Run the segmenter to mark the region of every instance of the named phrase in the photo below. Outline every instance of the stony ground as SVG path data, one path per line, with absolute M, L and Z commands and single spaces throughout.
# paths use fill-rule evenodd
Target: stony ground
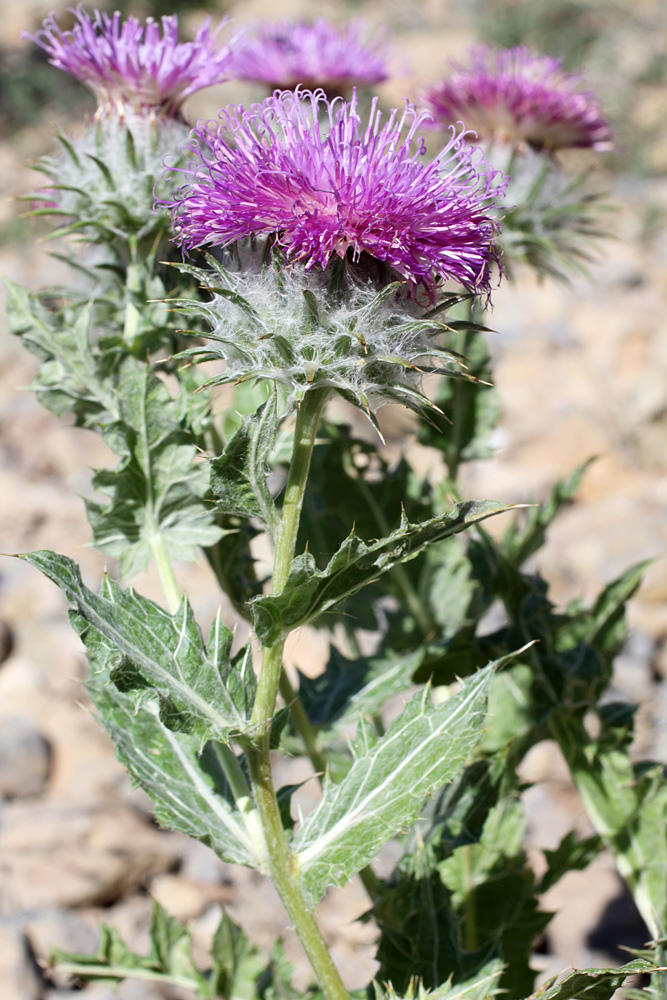
M 589 597 L 631 562 L 653 558 L 645 583 L 630 610 L 632 635 L 615 673 L 619 693 L 642 704 L 637 754 L 667 760 L 667 236 L 660 223 L 667 213 L 667 139 L 650 147 L 645 173 L 598 175 L 615 208 L 608 221 L 615 238 L 607 241 L 589 282 L 581 278 L 570 290 L 520 274 L 517 287 L 505 286 L 495 298 L 497 377 L 503 408 L 495 458 L 468 470 L 467 495 L 517 501 L 541 497 L 552 483 L 590 455 L 600 456 L 587 475 L 577 504 L 565 511 L 553 528 L 538 567 L 551 582 L 556 602 L 581 594 Z M 2 1000 L 107 1000 L 112 994 L 106 986 L 71 992 L 65 979 L 45 976 L 42 967 L 52 946 L 92 952 L 99 917 L 118 928 L 137 949 L 145 947 L 151 896 L 194 926 L 196 949 L 202 958 L 223 904 L 262 946 L 284 933 L 289 955 L 301 961 L 276 898 L 252 875 L 228 868 L 202 846 L 155 828 L 146 798 L 131 788 L 106 739 L 90 715 L 80 684 L 84 664 L 79 644 L 66 623 L 64 604 L 54 588 L 20 561 L 7 558 L 0 567 L 0 977 Z M 90 491 L 90 468 L 106 463 L 106 450 L 92 434 L 63 426 L 39 408 L 28 390 L 35 363 L 10 336 L 0 318 L 0 550 L 9 553 L 49 546 L 78 559 L 90 584 L 98 580 L 104 560 L 87 547 L 88 533 L 81 497 Z M 586 871 L 564 878 L 544 902 L 557 912 L 535 966 L 548 970 L 608 962 L 616 939 L 639 945 L 643 934 L 609 859 L 603 857 Z M 572 827 L 585 834 L 588 824 L 558 756 L 546 742 L 535 749 L 526 765 L 526 778 L 536 783 L 526 797 L 530 824 L 529 847 L 536 857 Z M 456 20 L 454 6 L 427 0 L 409 6 L 396 2 L 365 7 L 372 22 L 384 10 L 424 74 L 473 38 L 470 27 Z M 362 985 L 373 970 L 373 931 L 355 921 L 366 905 L 362 889 L 355 884 L 329 895 L 321 908 L 322 925 L 350 987 Z M 33 288 L 57 278 L 56 267 L 8 199 L 0 207 L 0 222 L 12 236 L 0 245 L 0 271 Z M 6 199 L 29 189 L 33 179 L 20 165 L 46 149 L 44 133 L 32 129 L 0 143 L 0 193 Z M 216 591 L 205 571 L 184 567 L 180 574 L 204 623 L 215 613 Z M 306 629 L 290 645 L 291 660 L 312 671 L 323 661 L 325 649 Z M 36 5 L 9 3 L 0 28 L 2 43 L 10 44 L 31 21 Z M 147 984 L 126 983 L 118 993 L 125 1000 L 150 1000 L 168 995 Z M 642 91 L 642 114 L 652 121 L 667 104 Z M 301 13 L 307 5 L 279 0 L 271 6 L 272 16 Z M 158 582 L 149 574 L 135 581 L 141 591 L 159 600 Z M 236 15 L 250 18 L 262 12 L 261 2 L 237 3 Z M 387 99 L 403 97 L 405 81 L 386 87 Z M 342 3 L 326 5 L 339 14 Z

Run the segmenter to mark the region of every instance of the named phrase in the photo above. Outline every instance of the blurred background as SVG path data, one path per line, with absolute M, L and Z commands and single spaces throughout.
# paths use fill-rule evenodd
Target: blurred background
M 654 561 L 630 610 L 631 636 L 615 670 L 618 695 L 641 703 L 635 755 L 667 761 L 667 36 L 667 7 L 659 0 L 367 0 L 328 0 L 317 11 L 338 23 L 361 17 L 370 29 L 386 25 L 395 37 L 395 77 L 377 89 L 388 108 L 445 74 L 450 57 L 465 61 L 468 46 L 481 41 L 505 48 L 522 43 L 562 59 L 569 71 L 583 70 L 615 129 L 617 149 L 607 154 L 569 153 L 573 170 L 590 169 L 589 185 L 609 207 L 589 277 L 575 277 L 569 286 L 537 280 L 526 267 L 496 292 L 490 320 L 502 411 L 492 459 L 467 466 L 466 496 L 520 502 L 543 497 L 555 480 L 594 454 L 598 459 L 586 474 L 579 500 L 558 517 L 538 564 L 557 603 L 593 594 L 630 564 L 650 557 Z M 200 953 L 215 928 L 221 903 L 261 945 L 284 933 L 289 956 L 301 961 L 276 898 L 254 875 L 224 866 L 204 847 L 155 828 L 146 798 L 133 791 L 84 703 L 79 680 L 86 669 L 59 593 L 35 572 L 7 558 L 0 567 L 0 980 L 3 1000 L 109 1000 L 114 994 L 104 985 L 73 992 L 65 979 L 46 974 L 41 966 L 52 947 L 92 952 L 99 917 L 119 928 L 134 948 L 145 947 L 151 895 L 182 919 L 192 920 Z M 108 452 L 95 435 L 63 425 L 37 405 L 28 389 L 37 362 L 12 339 L 0 309 L 0 551 L 54 548 L 80 561 L 90 582 L 99 579 L 104 560 L 90 549 L 82 496 L 90 492 L 90 469 L 105 464 Z M 54 2 L 3 0 L 0 21 L 0 272 L 33 288 L 67 277 L 40 238 L 46 232 L 16 199 L 40 184 L 29 163 L 51 149 L 55 128 L 76 134 L 95 105 L 85 88 L 48 64 L 43 51 L 20 35 L 37 29 Z M 603 857 L 584 872 L 572 873 L 549 893 L 544 907 L 558 911 L 534 960 L 544 973 L 623 960 L 616 942 L 640 946 L 646 934 L 609 860 Z M 553 847 L 570 828 L 586 834 L 586 819 L 554 746 L 543 742 L 526 763 L 530 850 Z M 361 987 L 373 973 L 373 929 L 354 921 L 368 907 L 360 887 L 331 892 L 321 907 L 321 922 L 350 987 Z M 188 39 L 206 14 L 230 16 L 229 37 L 245 22 L 312 15 L 312 4 L 288 0 L 192 3 L 130 2 L 108 6 L 141 17 L 180 13 L 183 37 Z M 184 110 L 193 121 L 230 102 L 250 102 L 264 96 L 254 85 L 229 83 L 197 95 Z M 213 617 L 218 597 L 208 571 L 184 567 L 179 574 L 203 622 Z M 326 659 L 323 640 L 306 628 L 291 641 L 289 658 L 309 673 Z M 119 990 L 122 1000 L 188 996 L 129 981 Z M 149 574 L 136 580 L 140 590 L 160 600 L 159 583 Z

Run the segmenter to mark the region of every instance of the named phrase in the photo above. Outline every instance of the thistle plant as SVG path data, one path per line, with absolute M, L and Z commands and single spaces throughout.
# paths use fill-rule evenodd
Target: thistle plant
M 310 995 L 342 1000 L 350 996 L 318 925 L 314 908 L 327 890 L 360 874 L 379 935 L 376 997 L 528 997 L 535 987 L 531 951 L 550 919 L 538 897 L 568 870 L 583 866 L 606 845 L 613 852 L 653 936 L 660 943 L 667 920 L 664 887 L 647 861 L 648 850 L 665 851 L 665 789 L 657 769 L 634 771 L 626 750 L 631 730 L 628 709 L 599 703 L 624 635 L 623 608 L 640 581 L 640 567 L 609 585 L 594 604 L 555 611 L 543 580 L 522 567 L 541 545 L 550 521 L 573 496 L 583 469 L 496 537 L 481 524 L 512 507 L 504 501 L 460 499 L 459 466 L 482 446 L 492 424 L 482 311 L 499 279 L 502 207 L 506 181 L 458 127 L 432 160 L 418 134 L 426 119 L 411 106 L 382 115 L 375 100 L 363 119 L 355 96 L 329 100 L 322 91 L 282 91 L 249 109 L 229 107 L 185 137 L 181 101 L 190 87 L 212 82 L 218 67 L 190 72 L 211 40 L 205 27 L 188 50 L 168 18 L 162 30 L 79 11 L 75 31 L 60 38 L 51 20 L 35 38 L 101 95 L 98 117 L 76 144 L 62 136 L 60 157 L 39 164 L 49 179 L 42 210 L 64 222 L 55 232 L 75 240 L 67 256 L 77 276 L 73 286 L 34 294 L 8 283 L 11 327 L 43 362 L 33 387 L 48 408 L 102 434 L 120 461 L 116 468 L 97 470 L 87 508 L 94 546 L 116 559 L 123 579 L 154 562 L 164 583 L 164 608 L 106 574 L 98 594 L 87 588 L 72 560 L 46 551 L 23 556 L 62 588 L 90 662 L 88 696 L 134 781 L 151 795 L 160 825 L 197 837 L 225 861 L 253 868 L 272 880 L 314 973 Z M 97 956 L 57 955 L 62 966 L 85 980 L 120 980 L 129 973 L 186 986 L 203 998 L 296 996 L 279 943 L 267 963 L 223 913 L 209 970 L 198 970 L 190 957 L 186 930 L 156 906 L 150 955 L 139 957 L 105 928 Z M 537 879 L 522 848 L 521 759 L 546 734 L 558 740 L 598 832 L 583 842 L 568 834 Z M 378 409 L 395 402 L 417 410 L 422 443 L 443 456 L 448 473 L 436 484 L 418 475 L 407 456 L 391 464 L 380 449 Z M 178 577 L 178 562 L 203 557 L 253 636 L 243 644 L 219 614 L 205 639 Z M 649 952 L 616 969 L 582 970 L 540 991 L 549 1000 L 589 994 L 606 1000 L 631 972 L 653 972 L 657 996 L 663 971 Z M 293 631 L 311 622 L 330 633 L 330 659 L 321 677 L 290 680 L 284 666 L 284 642 Z M 319 803 L 305 816 L 290 809 L 294 788 L 275 786 L 272 752 L 307 756 L 322 787 Z M 399 862 L 385 881 L 372 868 L 380 848 L 394 838 L 400 846 Z M 246 382 L 255 387 L 251 411 L 229 420 L 232 390 Z M 255 540 L 263 534 L 272 552 L 270 579 L 258 579 Z M 489 635 L 484 618 L 495 601 L 504 604 L 507 622 Z M 373 443 L 352 428 L 357 410 L 372 421 Z M 406 703 L 390 723 L 386 705 L 398 696 Z M 590 739 L 583 718 L 593 713 L 601 736 Z M 361 630 L 372 635 L 373 651 L 365 656 Z M 448 387 L 433 399 L 432 380 Z
M 379 33 L 367 38 L 360 23 L 350 23 L 340 30 L 323 18 L 318 18 L 311 23 L 301 20 L 258 25 L 254 31 L 245 35 L 234 48 L 230 70 L 236 79 L 262 83 L 272 91 L 276 89 L 293 89 L 299 85 L 314 89 L 321 88 L 329 95 L 349 94 L 353 87 L 370 87 L 389 79 L 390 44 L 386 34 Z

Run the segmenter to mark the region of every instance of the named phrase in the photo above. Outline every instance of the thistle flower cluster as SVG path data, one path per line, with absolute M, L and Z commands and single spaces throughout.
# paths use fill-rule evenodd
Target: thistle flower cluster
M 339 31 L 322 17 L 310 23 L 303 20 L 279 22 L 259 27 L 254 35 L 243 38 L 235 48 L 231 58 L 230 73 L 236 79 L 254 81 L 267 84 L 272 89 L 294 89 L 298 84 L 314 89 L 320 86 L 329 95 L 343 94 L 354 86 L 371 86 L 388 79 L 388 37 L 382 33 L 365 40 L 359 23 L 350 23 Z
M 249 236 L 274 236 L 289 263 L 302 263 L 307 272 L 326 267 L 333 256 L 359 258 L 364 253 L 385 263 L 414 286 L 421 285 L 432 295 L 437 281 L 451 279 L 474 294 L 488 293 L 492 265 L 497 259 L 495 240 L 498 227 L 487 202 L 503 193 L 504 179 L 484 162 L 480 153 L 467 143 L 464 130 L 454 131 L 447 145 L 429 164 L 422 161 L 426 151 L 417 131 L 425 119 L 408 104 L 403 112 L 392 111 L 384 123 L 375 98 L 365 128 L 358 114 L 356 95 L 347 103 L 339 99 L 329 102 L 322 91 L 297 90 L 278 93 L 248 110 L 231 106 L 220 112 L 218 121 L 197 125 L 191 142 L 192 162 L 180 171 L 187 183 L 171 204 L 175 237 L 186 248 L 226 245 Z
M 178 267 L 199 281 L 209 301 L 177 299 L 172 306 L 209 328 L 208 343 L 191 348 L 181 356 L 204 361 L 226 361 L 225 371 L 212 377 L 207 385 L 228 384 L 263 380 L 285 387 L 289 403 L 299 402 L 311 389 L 327 388 L 352 403 L 375 422 L 375 410 L 384 403 L 392 400 L 421 410 L 433 406 L 419 389 L 424 374 L 433 371 L 465 378 L 461 363 L 437 341 L 452 331 L 442 318 L 443 307 L 461 302 L 461 295 L 453 295 L 428 315 L 408 295 L 405 282 L 391 281 L 379 290 L 373 279 L 373 261 L 362 260 L 360 267 L 336 259 L 326 270 L 318 269 L 309 274 L 302 268 L 286 266 L 268 240 L 238 242 L 230 251 L 217 252 L 224 260 L 208 255 L 208 271 L 186 263 Z
M 490 151 L 495 163 L 502 165 L 509 178 L 505 201 L 506 208 L 500 240 L 504 270 L 511 278 L 514 262 L 525 261 L 539 274 L 567 282 L 573 272 L 586 272 L 586 263 L 594 259 L 594 243 L 605 233 L 601 227 L 601 214 L 606 208 L 600 202 L 599 195 L 588 190 L 588 175 L 582 172 L 571 177 L 551 159 L 528 148 L 519 152 L 506 146 L 506 155 L 502 158 L 502 151 L 497 147 Z
M 528 145 L 538 150 L 552 151 L 572 147 L 583 147 L 601 151 L 613 148 L 611 130 L 594 95 L 582 87 L 582 76 L 565 73 L 560 60 L 544 55 L 535 55 L 525 46 L 497 52 L 486 46 L 473 48 L 468 68 L 453 62 L 454 72 L 446 79 L 428 88 L 423 95 L 424 103 L 440 123 L 447 124 L 462 119 L 481 139 Z
M 92 18 L 80 5 L 75 11 L 76 25 L 70 30 L 62 30 L 53 14 L 44 21 L 42 29 L 35 35 L 25 35 L 46 50 L 51 63 L 83 82 L 93 91 L 98 101 L 98 114 L 117 112 L 122 118 L 129 107 L 139 112 L 152 111 L 164 116 L 177 117 L 186 98 L 204 88 L 228 79 L 229 47 L 216 48 L 215 40 L 224 22 L 211 32 L 209 18 L 196 34 L 192 42 L 178 42 L 178 19 L 176 15 L 162 17 L 161 25 L 149 18 L 144 25 L 131 15 L 122 23 L 120 13 L 109 14 L 95 10 Z

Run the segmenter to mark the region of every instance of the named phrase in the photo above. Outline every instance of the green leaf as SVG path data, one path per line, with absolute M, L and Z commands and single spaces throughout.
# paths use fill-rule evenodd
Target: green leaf
M 461 920 L 463 940 L 471 950 L 494 942 L 505 965 L 500 984 L 511 998 L 520 997 L 532 989 L 536 972 L 530 968 L 530 960 L 536 938 L 541 934 L 551 918 L 551 914 L 539 911 L 534 878 L 521 846 L 526 824 L 522 805 L 518 797 L 505 796 L 488 812 L 479 841 L 460 845 L 437 867 L 443 882 L 452 894 L 452 903 Z
M 248 940 L 242 929 L 231 920 L 223 911 L 212 945 L 213 970 L 211 980 L 212 996 L 216 997 L 233 998 L 237 1000 L 254 1000 L 257 996 L 257 982 L 265 968 L 260 950 Z
M 624 725 L 618 729 L 609 724 L 611 713 L 600 710 L 603 730 L 599 741 L 590 741 L 580 719 L 562 712 L 552 718 L 551 729 L 558 741 L 593 826 L 613 855 L 616 863 L 653 938 L 664 938 L 667 926 L 667 882 L 664 877 L 667 866 L 667 786 L 662 765 L 633 765 L 626 748 L 632 732 Z M 621 721 L 626 722 L 627 713 L 621 713 Z
M 4 282 L 7 290 L 7 312 L 10 331 L 20 337 L 27 349 L 41 360 L 41 367 L 31 387 L 43 405 L 58 416 L 73 412 L 78 425 L 105 424 L 118 418 L 118 405 L 115 393 L 115 358 L 111 356 L 104 357 L 92 346 L 89 332 L 91 320 L 91 306 L 54 310 L 47 308 L 39 294 L 27 290 L 5 278 Z
M 257 996 L 263 1000 L 302 1000 L 309 996 L 314 1000 L 323 1000 L 323 996 L 319 991 L 304 993 L 294 988 L 292 982 L 293 967 L 287 958 L 279 940 L 273 946 L 268 964 L 257 983 Z
M 130 696 L 122 693 L 112 683 L 94 673 L 85 684 L 104 726 L 114 743 L 117 755 L 132 777 L 147 792 L 154 804 L 156 818 L 162 827 L 193 837 L 208 845 L 225 861 L 261 869 L 263 862 L 263 846 L 250 833 L 246 823 L 250 802 L 236 802 L 219 760 L 219 745 L 209 742 L 201 750 L 201 741 L 195 737 L 173 732 L 160 720 L 157 701 L 147 703 L 137 710 Z
M 354 724 L 360 715 L 372 715 L 379 711 L 390 698 L 403 692 L 410 686 L 414 672 L 424 653 L 419 650 L 401 657 L 379 656 L 349 660 L 345 658 L 339 650 L 332 646 L 325 672 L 312 679 L 299 672 L 299 697 L 313 724 L 319 727 L 326 727 L 337 733 Z
M 564 623 L 559 630 L 558 645 L 560 649 L 568 648 L 575 643 L 585 643 L 594 648 L 608 666 L 620 651 L 627 634 L 627 627 L 625 619 L 625 608 L 628 600 L 632 598 L 639 586 L 650 560 L 633 565 L 619 577 L 604 588 L 590 609 L 573 615 L 571 621 Z
M 241 617 L 247 617 L 249 612 L 248 604 L 251 599 L 262 593 L 262 581 L 258 580 L 255 568 L 255 561 L 249 544 L 258 533 L 245 519 L 219 515 L 217 520 L 222 530 L 222 536 L 216 544 L 205 549 L 205 554 L 214 572 L 219 585 Z
M 294 848 L 297 854 L 306 891 L 315 902 L 330 885 L 341 886 L 373 859 L 382 845 L 399 831 L 407 828 L 417 817 L 425 799 L 439 786 L 449 780 L 462 768 L 471 749 L 479 737 L 486 712 L 486 699 L 493 670 L 490 666 L 465 683 L 458 694 L 439 706 L 432 705 L 428 688 L 415 696 L 380 740 L 361 723 L 353 751 L 356 758 L 347 776 L 337 786 L 325 778 L 323 796 L 315 809 L 306 818 L 295 840 Z
M 569 871 L 581 870 L 587 867 L 599 854 L 603 846 L 601 839 L 597 834 L 581 840 L 577 838 L 576 834 L 573 830 L 563 838 L 555 850 L 544 850 L 544 854 L 548 867 L 539 884 L 539 892 L 544 893 Z
M 196 996 L 207 999 L 213 997 L 202 975 L 195 967 L 191 956 L 189 932 L 154 901 L 150 930 L 151 946 L 147 956 L 142 956 L 132 951 L 123 941 L 118 931 L 104 924 L 100 925 L 101 939 L 97 954 L 92 956 L 68 953 L 58 950 L 53 953 L 51 961 L 60 969 L 86 981 L 117 985 L 119 981 L 131 978 L 172 984 L 196 991 Z
M 611 1000 L 616 990 L 622 987 L 626 979 L 631 976 L 649 974 L 657 969 L 655 963 L 643 958 L 638 958 L 616 968 L 576 970 L 558 982 L 550 981 L 527 1000 Z
M 128 357 L 120 367 L 118 395 L 119 420 L 105 429 L 104 439 L 123 460 L 116 470 L 98 470 L 93 479 L 94 488 L 110 497 L 105 505 L 89 499 L 86 506 L 93 533 L 93 544 L 101 551 L 119 558 L 121 575 L 129 577 L 144 569 L 158 546 L 164 547 L 172 560 L 189 561 L 196 559 L 198 546 L 211 546 L 221 537 L 221 529 L 214 524 L 212 507 L 203 500 L 208 487 L 206 466 L 196 461 L 196 448 L 191 436 L 181 425 L 177 404 L 171 398 L 166 387 L 145 364 Z
M 322 571 L 318 569 L 312 556 L 306 553 L 296 558 L 281 594 L 259 597 L 253 601 L 254 623 L 257 634 L 266 645 L 270 645 L 292 630 L 313 620 L 384 573 L 416 556 L 434 542 L 455 534 L 480 521 L 512 508 L 494 501 L 458 503 L 450 512 L 413 525 L 404 518 L 399 528 L 380 541 L 367 545 L 353 533 L 347 538 Z
M 503 537 L 500 547 L 505 557 L 518 569 L 521 565 L 544 544 L 547 529 L 561 509 L 572 501 L 578 491 L 585 473 L 595 459 L 589 459 L 576 468 L 569 478 L 557 482 L 546 502 L 538 506 L 526 507 L 521 523 L 518 518 L 512 522 Z
M 462 946 L 459 919 L 451 904 L 450 894 L 436 873 L 421 864 L 419 872 L 400 872 L 382 892 L 373 913 L 381 933 L 376 956 L 380 966 L 377 976 L 380 982 L 392 984 L 386 994 L 388 998 L 413 995 L 415 980 L 419 983 L 418 997 L 440 996 L 440 987 L 448 998 L 450 988 L 453 995 L 477 996 L 475 989 L 469 995 L 464 986 L 478 981 L 479 976 L 485 984 L 495 984 L 501 972 L 501 965 L 492 946 L 488 945 L 474 952 L 466 951 Z M 496 992 L 491 990 L 483 998 Z
M 161 721 L 172 730 L 191 734 L 199 739 L 201 746 L 208 738 L 227 742 L 232 734 L 243 732 L 247 726 L 254 698 L 255 682 L 249 647 L 231 659 L 232 632 L 216 620 L 206 648 L 186 597 L 173 617 L 158 605 L 105 577 L 101 594 L 97 597 L 82 583 L 79 569 L 71 560 L 47 551 L 22 556 L 60 587 L 76 610 L 75 624 L 88 649 L 113 661 L 110 678 L 121 691 L 131 693 L 136 705 L 159 698 Z
M 274 447 L 277 427 L 277 394 L 273 393 L 269 399 L 255 412 L 244 417 L 241 425 L 225 446 L 223 454 L 211 461 L 211 488 L 217 499 L 215 509 L 222 513 L 245 517 L 256 517 L 273 534 L 277 529 L 278 517 L 267 484 L 269 454 Z

